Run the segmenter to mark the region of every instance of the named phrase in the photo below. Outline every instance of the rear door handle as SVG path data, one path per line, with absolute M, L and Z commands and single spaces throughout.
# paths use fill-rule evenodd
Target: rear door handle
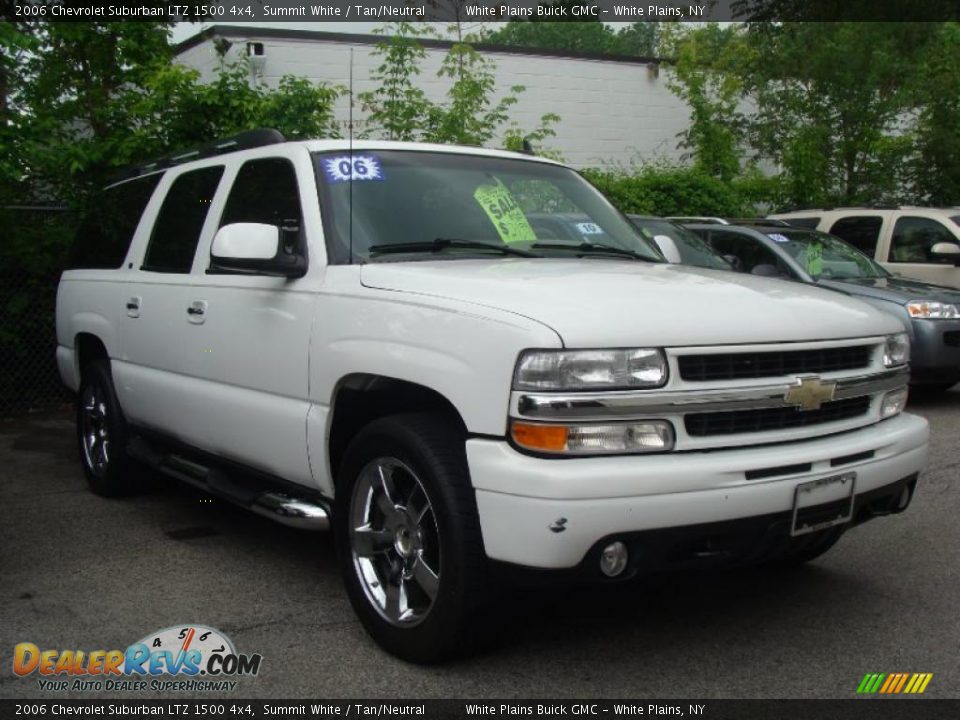
M 188 320 L 194 324 L 202 324 L 205 319 L 205 315 L 207 307 L 207 302 L 202 300 L 192 301 L 192 304 L 187 308 Z
M 132 318 L 136 318 L 140 316 L 141 298 L 142 297 L 136 296 L 128 299 L 126 306 L 127 315 Z

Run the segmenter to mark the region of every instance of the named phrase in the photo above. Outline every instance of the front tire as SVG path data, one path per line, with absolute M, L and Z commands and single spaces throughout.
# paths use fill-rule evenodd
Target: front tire
M 130 494 L 137 490 L 138 486 L 130 470 L 130 462 L 125 452 L 128 435 L 127 425 L 115 393 L 108 361 L 103 360 L 92 363 L 84 368 L 78 395 L 76 425 L 81 464 L 91 490 L 101 496 L 112 497 Z
M 387 651 L 405 660 L 422 663 L 435 662 L 463 652 L 472 645 L 477 628 L 475 621 L 484 601 L 486 565 L 474 495 L 467 468 L 463 435 L 438 416 L 422 414 L 391 416 L 371 423 L 358 434 L 346 451 L 337 483 L 334 523 L 340 568 L 351 604 L 368 633 Z

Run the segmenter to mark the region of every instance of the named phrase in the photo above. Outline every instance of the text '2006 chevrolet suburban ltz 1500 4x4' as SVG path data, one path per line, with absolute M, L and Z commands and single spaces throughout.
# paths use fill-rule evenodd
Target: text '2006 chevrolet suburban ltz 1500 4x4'
M 148 166 L 103 191 L 78 235 L 71 266 L 62 276 L 57 302 L 58 362 L 65 384 L 78 391 L 78 439 L 83 468 L 94 491 L 108 496 L 132 489 L 134 459 L 287 524 L 333 529 L 349 599 L 367 630 L 386 649 L 409 660 L 434 661 L 467 647 L 496 576 L 552 574 L 562 579 L 613 582 L 690 563 L 797 563 L 824 553 L 855 523 L 906 509 L 926 460 L 929 427 L 923 419 L 904 413 L 910 347 L 898 320 L 839 294 L 767 278 L 670 265 L 602 195 L 572 170 L 550 160 L 475 148 L 380 142 L 282 141 L 274 132 L 258 131 L 197 152 L 185 161 Z M 560 238 L 542 220 L 552 212 L 581 215 L 580 239 Z

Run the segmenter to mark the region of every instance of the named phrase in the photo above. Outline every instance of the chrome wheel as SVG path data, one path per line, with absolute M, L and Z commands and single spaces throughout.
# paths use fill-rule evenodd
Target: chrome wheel
M 86 385 L 81 397 L 80 423 L 81 441 L 85 463 L 90 471 L 98 477 L 103 477 L 109 469 L 110 455 L 110 438 L 106 400 L 102 390 L 97 384 Z
M 408 627 L 421 623 L 431 611 L 439 589 L 440 550 L 436 516 L 423 484 L 410 467 L 395 458 L 382 457 L 371 461 L 361 471 L 351 496 L 349 533 L 353 567 L 368 600 L 384 619 L 396 626 Z

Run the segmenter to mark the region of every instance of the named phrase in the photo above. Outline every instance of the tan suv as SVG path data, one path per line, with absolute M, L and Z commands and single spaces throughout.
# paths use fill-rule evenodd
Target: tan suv
M 960 287 L 960 208 L 934 208 L 901 206 L 894 208 L 840 208 L 799 211 L 768 216 L 797 226 L 818 229 L 844 239 L 897 275 L 945 286 Z

